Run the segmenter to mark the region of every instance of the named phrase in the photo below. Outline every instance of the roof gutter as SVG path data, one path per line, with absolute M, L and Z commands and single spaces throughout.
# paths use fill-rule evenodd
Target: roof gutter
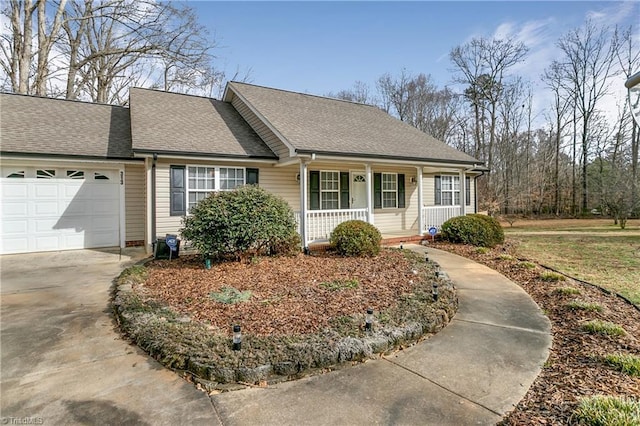
M 417 164 L 427 166 L 435 164 L 447 167 L 458 168 L 462 165 L 467 165 L 477 167 L 478 161 L 462 161 L 455 163 L 450 160 L 438 159 L 411 159 L 406 157 L 371 154 L 357 154 L 330 152 L 320 152 L 312 150 L 295 150 L 299 157 L 304 157 L 309 158 L 310 155 L 312 160 L 328 160 L 357 161 L 367 163 L 375 162 L 375 160 L 379 160 L 383 162 L 387 161 L 410 166 L 414 166 Z

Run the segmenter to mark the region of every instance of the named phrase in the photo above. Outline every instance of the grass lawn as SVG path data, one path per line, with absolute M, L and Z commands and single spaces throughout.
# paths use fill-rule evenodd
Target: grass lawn
M 612 220 L 569 220 L 529 221 L 521 220 L 512 227 L 503 223 L 507 239 L 518 243 L 517 249 L 519 256 L 531 259 L 564 272 L 568 274 L 624 295 L 634 303 L 640 306 L 640 228 L 637 220 L 630 222 L 626 230 L 611 225 Z

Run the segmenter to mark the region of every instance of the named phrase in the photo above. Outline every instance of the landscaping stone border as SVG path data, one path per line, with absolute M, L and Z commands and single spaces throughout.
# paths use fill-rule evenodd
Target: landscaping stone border
M 232 351 L 229 337 L 209 328 L 204 324 L 196 322 L 138 294 L 133 287 L 145 282 L 145 277 L 125 270 L 116 281 L 114 290 L 113 307 L 115 315 L 123 333 L 166 367 L 186 373 L 209 390 L 230 390 L 236 387 L 233 383 L 247 385 L 282 382 L 337 369 L 390 353 L 414 344 L 445 327 L 457 311 L 458 301 L 455 289 L 446 273 L 434 274 L 428 283 L 437 282 L 439 291 L 438 301 L 424 300 L 432 294 L 416 294 L 416 303 L 422 303 L 420 318 L 410 318 L 400 326 L 391 326 L 375 322 L 372 332 L 361 330 L 358 336 L 342 336 L 337 331 L 329 329 L 317 334 L 301 336 L 271 336 L 267 337 L 243 336 L 243 351 Z M 358 321 L 364 324 L 364 315 L 356 316 Z M 431 263 L 430 268 L 435 272 L 437 265 Z M 412 303 L 411 300 L 398 303 Z

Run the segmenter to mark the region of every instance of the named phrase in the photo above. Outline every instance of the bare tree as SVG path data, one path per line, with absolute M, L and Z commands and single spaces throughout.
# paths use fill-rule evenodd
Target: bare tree
M 614 57 L 614 46 L 607 37 L 606 28 L 597 28 L 591 21 L 587 21 L 584 26 L 569 32 L 558 41 L 558 46 L 563 52 L 564 87 L 572 96 L 572 101 L 577 114 L 576 121 L 580 119 L 580 140 L 582 173 L 581 178 L 582 200 L 581 205 L 583 212 L 587 210 L 588 204 L 588 189 L 587 168 L 590 150 L 590 132 L 594 115 L 600 102 L 608 92 L 608 80 L 612 73 L 612 65 Z M 577 136 L 577 128 L 573 135 Z
M 496 39 L 474 38 L 467 44 L 453 48 L 449 56 L 458 73 L 457 82 L 468 85 L 467 97 L 470 101 L 474 110 L 476 143 L 481 152 L 485 152 L 489 169 L 493 166 L 492 151 L 496 138 L 497 110 L 502 94 L 502 90 L 508 70 L 515 65 L 523 60 L 528 50 L 524 44 L 511 39 Z M 489 142 L 485 142 L 484 132 L 482 130 L 483 122 L 482 118 L 485 111 L 488 115 L 489 135 Z
M 81 96 L 97 102 L 122 102 L 126 97 L 126 89 L 133 83 L 152 85 L 159 80 L 164 90 L 179 90 L 185 92 L 207 88 L 213 79 L 220 77 L 212 65 L 214 57 L 212 52 L 216 45 L 202 26 L 198 24 L 196 15 L 190 8 L 152 0 L 131 1 L 127 0 L 61 0 L 48 2 L 44 0 L 13 0 L 1 10 L 10 20 L 11 33 L 2 38 L 2 56 L 0 62 L 14 92 L 22 93 L 51 94 L 51 87 L 58 84 L 55 79 L 60 78 L 67 98 L 72 99 Z M 33 37 L 33 29 L 37 27 L 37 39 Z

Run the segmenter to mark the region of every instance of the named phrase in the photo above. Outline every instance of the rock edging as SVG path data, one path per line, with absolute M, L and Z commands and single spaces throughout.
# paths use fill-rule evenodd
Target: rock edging
M 144 278 L 126 271 L 117 280 L 114 291 L 113 309 L 121 329 L 132 341 L 164 365 L 172 369 L 186 372 L 208 389 L 228 390 L 230 383 L 254 384 L 281 382 L 337 369 L 398 350 L 416 343 L 429 335 L 436 333 L 447 325 L 457 310 L 458 302 L 454 286 L 445 273 L 435 274 L 423 288 L 417 289 L 414 295 L 399 301 L 395 315 L 404 315 L 403 309 L 407 312 L 417 311 L 418 317 L 408 318 L 397 326 L 382 323 L 384 319 L 379 317 L 371 331 L 360 330 L 357 336 L 344 336 L 332 328 L 313 335 L 297 336 L 243 336 L 243 351 L 232 351 L 229 337 L 178 314 L 152 300 L 147 300 L 134 289 L 144 282 Z M 432 281 L 438 284 L 438 300 L 433 302 L 430 290 Z M 355 315 L 362 325 L 365 320 Z

